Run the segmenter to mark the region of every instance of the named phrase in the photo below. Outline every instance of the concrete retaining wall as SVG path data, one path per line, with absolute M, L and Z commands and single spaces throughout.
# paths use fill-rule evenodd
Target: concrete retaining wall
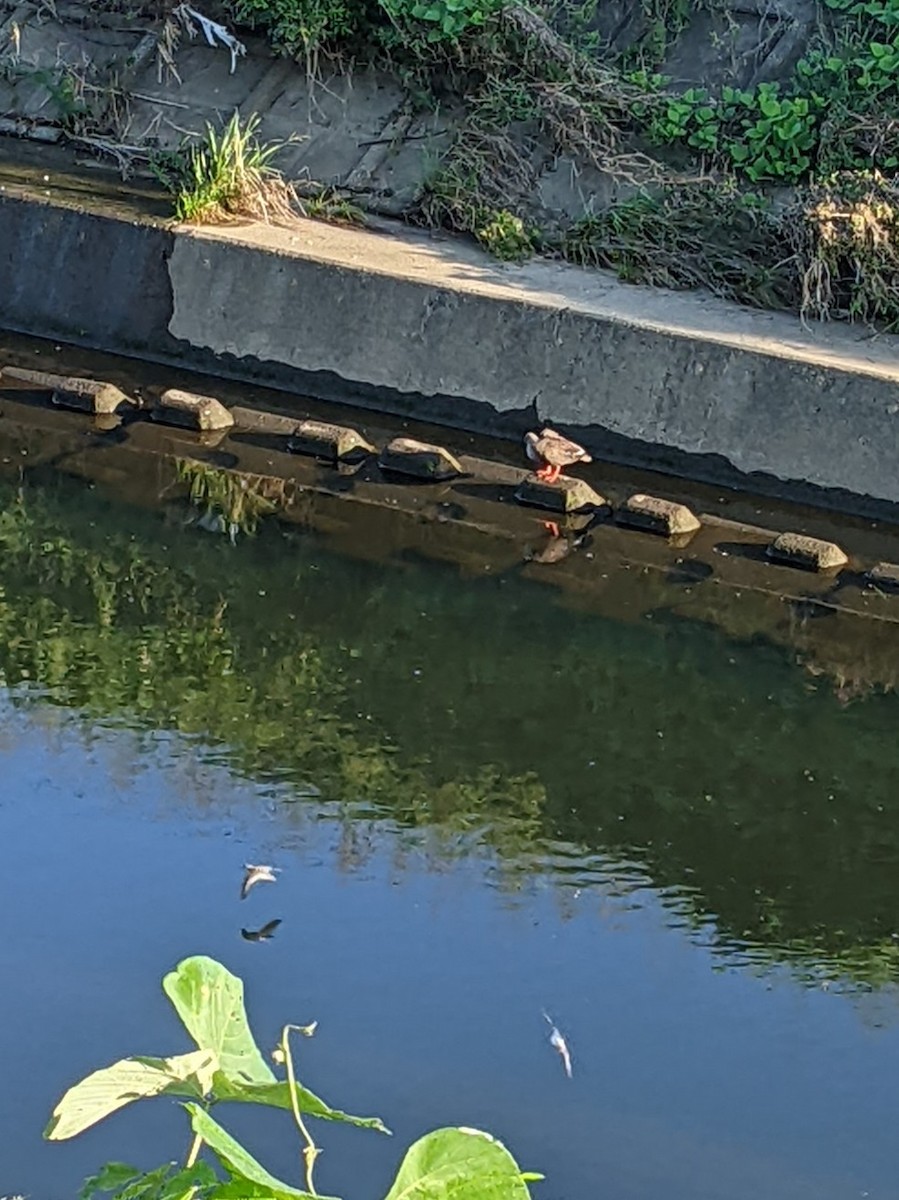
M 0 198 L 0 326 L 189 365 L 437 420 L 515 433 L 543 419 L 565 426 L 600 453 L 709 480 L 738 483 L 741 473 L 763 473 L 750 483 L 756 489 L 795 495 L 797 484 L 831 490 L 814 498 L 848 510 L 871 511 L 873 502 L 899 503 L 895 455 L 899 414 L 899 338 L 866 339 L 864 333 L 833 324 L 808 331 L 789 317 L 746 310 L 707 298 L 623 286 L 604 274 L 541 261 L 514 268 L 496 264 L 466 245 L 409 233 L 391 236 L 306 222 L 288 231 L 257 226 L 187 232 L 35 201 L 7 190 Z

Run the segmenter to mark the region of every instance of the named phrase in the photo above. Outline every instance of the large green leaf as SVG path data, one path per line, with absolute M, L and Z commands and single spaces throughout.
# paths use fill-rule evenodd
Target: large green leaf
M 540 1178 L 534 1175 L 523 1176 L 509 1151 L 499 1142 L 486 1133 L 466 1128 L 444 1128 L 432 1132 L 413 1144 L 407 1152 L 396 1179 L 385 1200 L 530 1200 L 525 1179 Z
M 291 1106 L 289 1083 L 285 1081 L 270 1083 L 248 1083 L 227 1078 L 220 1072 L 215 1077 L 213 1089 L 216 1100 L 251 1103 L 288 1110 Z M 312 1092 L 301 1085 L 296 1084 L 296 1094 L 300 1110 L 305 1113 L 322 1119 L 351 1124 L 358 1127 L 371 1128 L 387 1134 L 391 1132 L 378 1117 L 357 1117 L 332 1108 Z
M 168 1058 L 129 1058 L 94 1072 L 68 1090 L 58 1103 L 44 1132 L 44 1137 L 50 1140 L 65 1140 L 78 1134 L 133 1101 L 162 1094 L 189 1096 L 201 1098 L 208 1092 L 218 1063 L 215 1053 L 207 1048 Z
M 163 987 L 185 1026 L 200 1048 L 216 1051 L 221 1072 L 231 1080 L 271 1083 L 276 1079 L 254 1041 L 246 1016 L 242 981 L 213 959 L 205 956 L 195 956 L 184 960 L 163 979 Z
M 312 1194 L 294 1188 L 278 1179 L 265 1170 L 251 1154 L 204 1110 L 196 1104 L 190 1103 L 184 1105 L 190 1115 L 193 1130 L 217 1156 L 223 1166 L 233 1178 L 252 1185 L 252 1190 L 242 1194 L 249 1196 L 270 1196 L 272 1200 L 313 1200 Z M 325 1197 L 320 1200 L 335 1200 Z

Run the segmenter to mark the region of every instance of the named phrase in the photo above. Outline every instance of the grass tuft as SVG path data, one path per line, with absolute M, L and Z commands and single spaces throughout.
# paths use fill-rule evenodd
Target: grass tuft
M 332 188 L 322 188 L 315 195 L 303 196 L 302 205 L 305 215 L 310 218 L 334 224 L 360 226 L 367 224 L 365 214 L 361 208 Z
M 294 187 L 271 162 L 284 143 L 260 143 L 256 135 L 261 118 L 254 114 L 244 121 L 236 111 L 220 134 L 208 124 L 205 139 L 155 166 L 157 176 L 174 193 L 176 217 L 182 221 L 197 224 L 229 223 L 238 220 L 258 220 L 268 223 L 289 224 L 304 212 Z
M 779 217 L 760 196 L 740 192 L 731 183 L 670 187 L 652 195 L 643 193 L 604 212 L 583 217 L 563 233 L 557 248 L 564 258 L 580 265 L 612 269 L 624 281 L 677 289 L 705 288 L 726 299 L 757 307 L 796 308 L 800 292 L 795 254 Z

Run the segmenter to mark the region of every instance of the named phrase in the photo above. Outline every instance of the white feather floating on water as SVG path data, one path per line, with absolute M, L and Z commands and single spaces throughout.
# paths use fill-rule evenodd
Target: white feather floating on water
M 572 1079 L 572 1065 L 570 1053 L 565 1039 L 544 1009 L 543 1014 L 545 1019 L 551 1027 L 549 1038 L 550 1043 L 559 1054 L 561 1058 L 567 1077 Z
M 231 66 L 230 71 L 233 75 L 236 68 L 237 58 L 246 54 L 246 46 L 223 25 L 206 16 L 188 4 L 182 3 L 173 10 L 172 15 L 178 18 L 191 37 L 195 36 L 195 26 L 199 26 L 209 45 L 214 47 L 219 43 L 229 50 L 231 57 Z

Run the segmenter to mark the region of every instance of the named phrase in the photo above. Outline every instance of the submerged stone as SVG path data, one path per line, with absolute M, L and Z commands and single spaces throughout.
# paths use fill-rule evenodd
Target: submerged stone
M 871 585 L 882 590 L 899 591 L 899 564 L 880 562 L 868 571 L 866 575 L 867 582 Z
M 637 493 L 620 506 L 616 514 L 617 521 L 623 525 L 669 537 L 695 533 L 701 526 L 701 522 L 687 506 L 680 503 L 653 496 Z
M 375 452 L 375 448 L 356 430 L 350 427 L 311 420 L 305 420 L 296 425 L 288 442 L 288 450 L 294 453 L 309 455 L 333 461 L 339 461 L 346 458 L 366 456 Z
M 161 396 L 151 410 L 153 419 L 162 423 L 178 425 L 204 432 L 223 430 L 233 426 L 234 420 L 230 412 L 216 398 L 176 389 L 167 389 Z
M 27 384 L 39 389 L 49 391 L 51 403 L 64 408 L 87 412 L 97 415 L 109 415 L 118 413 L 121 408 L 134 405 L 135 401 L 114 384 L 89 378 L 70 376 L 15 367 L 2 367 L 0 377 Z
M 846 553 L 835 543 L 800 534 L 787 532 L 781 534 L 772 541 L 767 548 L 767 555 L 773 561 L 815 571 L 832 570 L 843 566 L 849 561 Z
M 378 463 L 382 470 L 403 474 L 422 479 L 437 481 L 449 479 L 464 474 L 462 466 L 450 452 L 438 445 L 421 442 L 410 438 L 401 437 L 394 439 L 384 447 L 379 456 Z
M 580 479 L 563 475 L 552 483 L 540 479 L 532 473 L 522 481 L 514 496 L 519 503 L 558 512 L 568 513 L 601 508 L 608 504 L 605 499 L 591 488 L 589 484 Z

